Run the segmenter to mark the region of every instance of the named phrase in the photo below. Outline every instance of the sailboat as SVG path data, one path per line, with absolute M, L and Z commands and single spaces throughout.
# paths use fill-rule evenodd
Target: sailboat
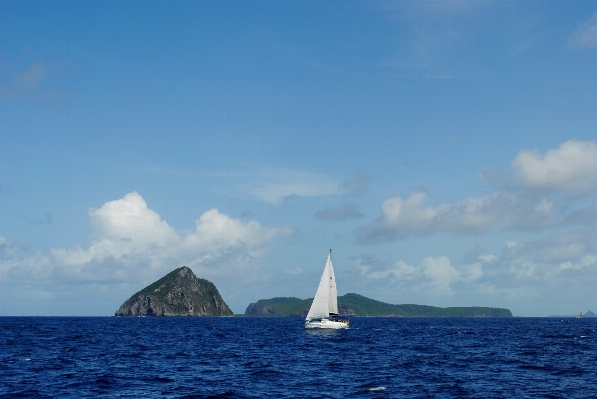
M 340 319 L 338 313 L 337 294 L 336 281 L 331 256 L 331 249 L 316 293 L 306 318 L 305 323 L 305 328 L 345 329 L 349 327 L 349 321 L 344 319 Z

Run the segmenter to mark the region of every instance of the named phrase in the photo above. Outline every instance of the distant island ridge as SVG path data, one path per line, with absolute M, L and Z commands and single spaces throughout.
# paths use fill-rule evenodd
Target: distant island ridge
M 115 316 L 234 316 L 232 312 L 213 283 L 207 280 L 196 277 L 190 268 L 183 266 L 172 271 L 165 276 L 134 294 L 115 312 Z M 440 307 L 411 304 L 395 305 L 379 301 L 354 293 L 349 293 L 338 297 L 338 306 L 340 315 L 362 317 L 370 316 L 375 317 L 513 317 L 510 309 L 477 306 L 465 307 Z M 303 299 L 292 297 L 276 297 L 269 299 L 262 299 L 249 305 L 241 316 L 286 316 L 305 317 L 314 298 Z M 597 315 L 590 310 L 583 313 L 583 318 L 593 318 Z M 575 315 L 563 316 L 558 315 L 549 317 L 579 317 Z
M 444 308 L 431 306 L 410 304 L 395 305 L 382 302 L 354 293 L 349 293 L 338 297 L 338 308 L 341 316 L 366 316 L 389 317 L 512 317 L 511 310 L 503 308 L 481 307 L 448 307 Z M 292 297 L 278 297 L 269 299 L 263 299 L 249 305 L 244 314 L 250 316 L 306 316 L 313 298 L 303 299 Z

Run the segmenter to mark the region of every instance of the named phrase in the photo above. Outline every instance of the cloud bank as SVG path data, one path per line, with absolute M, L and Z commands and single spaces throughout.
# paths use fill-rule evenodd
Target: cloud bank
M 483 275 L 480 267 L 474 268 L 467 272 L 458 271 L 452 264 L 449 258 L 445 256 L 441 256 L 437 258 L 429 257 L 422 260 L 419 265 L 415 266 L 409 265 L 405 262 L 401 260 L 388 267 L 379 266 L 382 263 L 375 259 L 368 257 L 364 257 L 357 259 L 357 269 L 360 275 L 370 281 L 384 280 L 388 284 L 396 286 L 410 285 L 412 289 L 429 291 L 436 295 L 452 295 L 454 292 L 451 286 L 460 281 L 471 281 L 477 279 Z
M 492 303 L 497 303 L 496 298 L 510 299 L 515 302 L 522 299 L 539 298 L 545 295 L 559 296 L 561 292 L 551 292 L 552 287 L 573 286 L 576 294 L 582 298 L 592 297 L 597 278 L 597 230 L 594 226 L 573 231 L 569 231 L 553 234 L 541 239 L 516 242 L 511 240 L 506 241 L 498 253 L 492 254 L 478 247 L 472 250 L 463 262 L 453 262 L 447 256 L 427 257 L 417 265 L 411 265 L 402 260 L 392 263 L 367 254 L 356 258 L 354 271 L 365 283 L 375 285 L 379 290 L 387 289 L 408 293 L 408 296 L 429 294 L 438 297 L 446 298 L 457 292 L 460 298 L 467 298 L 467 293 L 484 295 Z M 570 291 L 562 291 L 562 295 L 571 295 Z
M 216 209 L 209 210 L 196 220 L 194 230 L 183 234 L 178 233 L 154 211 L 150 209 L 144 199 L 135 191 L 118 200 L 108 202 L 98 209 L 92 209 L 89 213 L 92 228 L 90 245 L 86 248 L 53 248 L 46 254 L 31 254 L 1 238 L 0 245 L 2 252 L 0 267 L 0 277 L 4 283 L 20 281 L 54 282 L 64 284 L 84 282 L 98 284 L 124 283 L 134 281 L 151 280 L 185 264 L 202 276 L 226 276 L 237 280 L 251 277 L 246 268 L 256 268 L 271 243 L 293 233 L 289 227 L 265 227 L 255 221 L 244 222 L 221 213 Z
M 533 150 L 522 150 L 512 159 L 510 172 L 482 174 L 490 183 L 498 183 L 499 190 L 488 194 L 466 197 L 455 201 L 432 204 L 427 192 L 417 191 L 409 195 L 386 198 L 381 205 L 381 215 L 369 224 L 356 230 L 356 241 L 361 244 L 378 244 L 404 240 L 410 237 L 437 234 L 481 236 L 499 230 L 505 239 L 511 234 L 520 239 L 506 239 L 502 247 L 491 253 L 478 245 L 467 253 L 463 260 L 455 262 L 446 256 L 424 258 L 419 264 L 410 264 L 402 260 L 392 262 L 369 256 L 357 257 L 354 273 L 362 277 L 362 284 L 374 286 L 393 297 L 398 289 L 405 297 L 426 299 L 430 296 L 457 303 L 467 297 L 484 298 L 489 305 L 499 303 L 503 306 L 514 306 L 524 300 L 540 309 L 543 297 L 549 295 L 564 308 L 594 296 L 594 288 L 597 283 L 597 192 L 597 145 L 590 141 L 570 140 L 544 152 Z M 561 287 L 576 287 L 572 292 Z
M 393 241 L 415 235 L 426 235 L 440 232 L 450 234 L 484 234 L 496 229 L 511 229 L 523 231 L 535 231 L 572 226 L 587 226 L 597 218 L 597 203 L 591 196 L 597 189 L 597 145 L 592 142 L 570 140 L 562 144 L 558 148 L 542 154 L 537 151 L 524 150 L 519 152 L 512 162 L 513 173 L 501 175 L 501 183 L 506 182 L 510 190 L 465 198 L 432 206 L 427 205 L 429 198 L 426 192 L 419 191 L 412 193 L 407 197 L 398 196 L 388 198 L 381 204 L 381 215 L 374 221 L 356 231 L 357 243 L 368 244 Z
M 581 195 L 597 189 L 597 145 L 592 142 L 570 140 L 560 145 L 557 149 L 549 150 L 543 155 L 536 150 L 531 151 L 527 150 L 520 151 L 510 165 L 515 169 L 514 178 L 517 185 L 530 189 L 542 189 L 556 191 L 563 191 L 575 195 Z

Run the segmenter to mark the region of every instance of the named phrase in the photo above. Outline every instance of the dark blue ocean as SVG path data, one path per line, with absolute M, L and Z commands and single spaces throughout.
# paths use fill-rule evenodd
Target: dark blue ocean
M 553 318 L 352 318 L 350 330 L 334 331 L 305 331 L 300 318 L 139 318 L 1 317 L 0 322 L 0 397 L 75 398 L 391 398 L 597 398 L 597 319 Z

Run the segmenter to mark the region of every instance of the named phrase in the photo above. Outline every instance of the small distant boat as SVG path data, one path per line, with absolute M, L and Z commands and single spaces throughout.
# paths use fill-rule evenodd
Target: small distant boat
M 316 293 L 306 318 L 305 323 L 305 328 L 340 329 L 348 328 L 350 321 L 339 318 L 337 299 L 337 290 L 334 270 L 331 258 L 331 249 Z
M 578 318 L 582 318 L 583 317 L 583 313 L 581 310 L 579 314 L 577 317 Z

